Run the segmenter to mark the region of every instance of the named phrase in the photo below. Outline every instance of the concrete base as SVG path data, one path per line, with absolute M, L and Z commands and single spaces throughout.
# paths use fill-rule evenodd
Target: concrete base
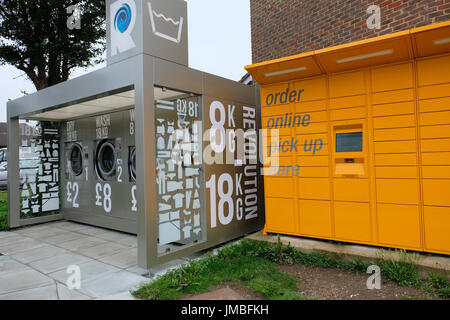
M 387 248 L 375 247 L 342 243 L 338 243 L 325 240 L 304 238 L 293 236 L 280 235 L 280 241 L 285 245 L 289 244 L 293 247 L 304 253 L 319 252 L 326 254 L 331 257 L 338 259 L 345 262 L 349 262 L 359 257 L 364 261 L 370 262 L 374 262 L 380 258 L 398 261 L 402 258 L 402 252 L 399 250 L 395 250 Z M 442 276 L 447 276 L 450 280 L 450 256 L 444 256 L 435 254 L 414 252 L 409 252 L 405 254 L 417 265 L 419 276 L 426 278 L 430 271 Z M 248 236 L 249 239 L 274 243 L 278 242 L 278 235 L 271 234 L 264 236 L 261 231 Z

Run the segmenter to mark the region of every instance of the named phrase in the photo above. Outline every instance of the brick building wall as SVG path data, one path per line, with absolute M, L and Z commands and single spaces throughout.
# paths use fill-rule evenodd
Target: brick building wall
M 252 46 L 253 63 L 265 61 L 364 39 L 440 22 L 450 20 L 450 0 L 250 0 L 251 6 Z M 370 5 L 378 5 L 381 9 L 381 30 L 369 29 L 365 23 L 368 18 L 367 9 Z

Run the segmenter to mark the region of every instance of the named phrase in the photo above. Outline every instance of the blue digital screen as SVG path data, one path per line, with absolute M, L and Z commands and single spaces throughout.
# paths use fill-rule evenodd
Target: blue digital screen
M 336 152 L 362 152 L 363 148 L 363 142 L 362 138 L 363 136 L 362 132 L 354 132 L 350 133 L 344 133 L 336 134 Z

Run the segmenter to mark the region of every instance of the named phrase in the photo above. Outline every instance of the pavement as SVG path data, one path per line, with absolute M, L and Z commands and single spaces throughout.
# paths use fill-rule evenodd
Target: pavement
M 137 266 L 137 236 L 67 221 L 58 221 L 24 228 L 8 232 L 0 232 L 0 300 L 86 300 L 90 299 L 119 300 L 131 300 L 135 298 L 129 293 L 141 284 L 150 282 L 148 270 L 142 269 Z M 153 275 L 158 276 L 185 263 L 199 255 L 182 259 L 178 259 L 151 270 Z M 71 266 L 79 267 L 81 282 L 80 289 L 69 290 L 68 284 L 74 275 L 69 268 Z

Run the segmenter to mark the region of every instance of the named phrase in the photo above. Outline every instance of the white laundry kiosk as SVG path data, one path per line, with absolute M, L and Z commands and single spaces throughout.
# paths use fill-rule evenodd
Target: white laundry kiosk
M 9 187 L 9 221 L 12 228 L 64 219 L 138 235 L 138 266 L 147 269 L 170 260 L 223 243 L 262 228 L 264 223 L 263 186 L 258 161 L 258 130 L 260 126 L 259 94 L 257 88 L 188 68 L 187 5 L 183 0 L 107 0 L 107 67 L 8 103 Z M 36 122 L 32 138 L 22 141 L 18 123 L 24 120 Z M 31 164 L 26 175 L 20 173 L 24 160 L 30 160 Z

